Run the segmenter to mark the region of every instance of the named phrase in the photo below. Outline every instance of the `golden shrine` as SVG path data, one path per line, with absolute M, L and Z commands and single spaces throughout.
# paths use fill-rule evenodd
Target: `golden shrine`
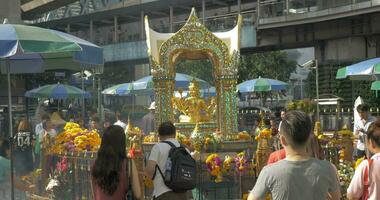
M 145 27 L 147 39 L 148 53 L 150 61 L 155 91 L 156 110 L 155 115 L 156 128 L 161 123 L 169 120 L 174 122 L 174 109 L 178 110 L 183 114 L 187 115 L 182 122 L 175 124 L 180 131 L 189 132 L 195 128 L 197 122 L 200 129 L 204 132 L 219 130 L 225 135 L 238 132 L 237 113 L 237 95 L 236 90 L 240 43 L 240 38 L 241 16 L 239 15 L 236 26 L 232 30 L 225 32 L 212 33 L 203 25 L 196 15 L 194 7 L 185 25 L 177 33 L 158 33 L 150 28 L 147 15 L 145 18 Z M 190 98 L 184 99 L 173 99 L 176 69 L 175 68 L 176 64 L 183 59 L 197 60 L 200 59 L 210 59 L 213 65 L 213 74 L 217 96 L 214 101 L 215 117 L 211 117 L 209 111 L 213 108 L 207 108 L 211 103 L 206 105 L 202 99 L 194 92 Z M 196 83 L 193 82 L 191 87 L 196 87 Z M 203 116 L 198 113 L 203 110 Z

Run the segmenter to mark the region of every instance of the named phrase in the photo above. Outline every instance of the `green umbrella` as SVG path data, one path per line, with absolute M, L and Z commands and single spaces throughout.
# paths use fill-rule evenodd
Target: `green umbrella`
M 43 71 L 48 66 L 54 68 L 66 68 L 73 65 L 68 61 L 75 61 L 90 65 L 103 65 L 103 53 L 101 48 L 95 45 L 74 36 L 68 34 L 53 30 L 30 26 L 6 24 L 0 24 L 0 63 L 7 73 L 8 87 L 9 129 L 10 136 L 13 137 L 12 116 L 11 90 L 10 83 L 10 73 L 14 73 L 16 71 L 20 73 L 26 73 L 31 67 L 40 66 L 41 68 L 34 71 L 34 73 Z M 11 199 L 14 200 L 13 174 L 11 172 Z M 11 159 L 11 169 L 13 169 L 13 159 Z M 12 155 L 12 144 L 11 146 L 11 157 Z M 75 66 L 84 66 L 79 64 Z
M 380 81 L 374 81 L 371 85 L 371 90 L 376 90 L 376 97 L 378 97 L 378 92 L 380 89 Z
M 371 90 L 380 90 L 380 81 L 374 81 L 371 85 Z
M 39 87 L 26 92 L 25 95 L 26 97 L 39 98 L 45 98 L 60 99 L 64 99 L 85 98 L 91 98 L 91 94 L 78 88 L 73 86 L 57 83 L 59 84 L 51 84 Z

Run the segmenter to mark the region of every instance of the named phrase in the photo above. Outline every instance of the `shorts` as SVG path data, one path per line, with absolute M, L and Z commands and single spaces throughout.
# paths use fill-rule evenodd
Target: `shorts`
M 178 193 L 171 191 L 167 192 L 166 192 L 162 194 L 157 197 L 152 198 L 155 200 L 187 200 L 187 192 L 182 193 Z

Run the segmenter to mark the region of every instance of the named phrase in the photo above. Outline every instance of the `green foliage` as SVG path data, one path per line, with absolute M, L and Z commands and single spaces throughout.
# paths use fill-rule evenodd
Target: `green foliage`
M 183 73 L 206 81 L 212 85 L 214 85 L 213 82 L 213 71 L 214 71 L 212 62 L 208 59 L 204 59 L 202 60 L 183 60 L 179 62 L 176 66 L 176 72 L 179 73 Z
M 241 62 L 239 68 L 239 82 L 242 82 L 246 80 L 258 78 L 260 76 L 264 78 L 270 78 L 280 80 L 286 82 L 289 80 L 290 73 L 294 71 L 296 67 L 296 62 L 294 61 L 288 60 L 286 52 L 280 51 L 270 51 L 272 52 L 256 53 L 257 54 L 243 55 L 241 57 Z

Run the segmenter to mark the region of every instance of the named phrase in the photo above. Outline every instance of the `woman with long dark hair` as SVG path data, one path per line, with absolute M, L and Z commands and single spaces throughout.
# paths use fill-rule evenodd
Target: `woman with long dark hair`
M 134 161 L 132 160 L 131 176 L 129 179 L 128 166 L 128 161 L 126 155 L 126 140 L 123 128 L 119 126 L 113 125 L 106 129 L 102 137 L 102 141 L 94 164 L 91 172 L 92 176 L 93 190 L 95 200 L 125 200 L 128 189 L 129 180 L 131 179 L 133 193 L 138 200 L 141 196 L 141 191 L 139 182 L 138 173 Z

